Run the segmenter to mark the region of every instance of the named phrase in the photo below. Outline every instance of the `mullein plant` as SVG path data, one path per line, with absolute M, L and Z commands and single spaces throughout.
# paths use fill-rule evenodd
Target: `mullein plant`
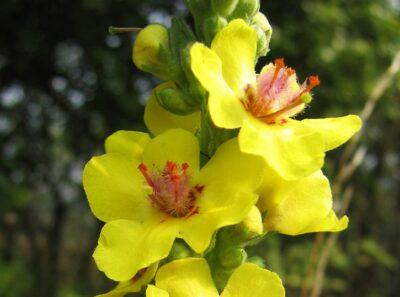
M 313 232 L 339 232 L 348 227 L 348 217 L 337 218 L 332 206 L 332 196 L 329 182 L 321 170 L 326 152 L 340 146 L 360 129 L 361 120 L 353 115 L 336 118 L 295 120 L 312 100 L 311 91 L 320 84 L 319 76 L 311 76 L 300 83 L 295 70 L 285 65 L 284 59 L 278 59 L 264 66 L 259 74 L 254 73 L 257 59 L 268 54 L 272 30 L 265 16 L 259 11 L 259 0 L 185 0 L 194 20 L 194 31 L 180 18 L 174 17 L 169 28 L 159 24 L 152 24 L 139 31 L 133 46 L 133 62 L 138 68 L 159 78 L 162 82 L 152 91 L 145 108 L 144 121 L 150 133 L 134 131 L 118 131 L 105 140 L 105 155 L 93 157 L 84 168 L 83 185 L 92 211 L 97 218 L 105 223 L 93 256 L 98 268 L 118 284 L 112 291 L 98 296 L 117 297 L 134 292 L 142 292 L 148 296 L 194 297 L 205 296 L 243 297 L 248 296 L 285 296 L 283 285 L 278 275 L 268 270 L 268 265 L 259 257 L 247 257 L 246 247 L 268 239 L 268 232 L 296 235 Z

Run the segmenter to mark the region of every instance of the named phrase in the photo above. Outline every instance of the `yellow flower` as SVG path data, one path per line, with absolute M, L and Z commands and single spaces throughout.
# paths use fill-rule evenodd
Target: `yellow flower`
M 177 115 L 170 112 L 163 108 L 157 101 L 155 93 L 164 88 L 173 85 L 172 81 L 171 82 L 163 83 L 156 87 L 152 92 L 146 104 L 145 108 L 144 117 L 144 121 L 146 125 L 150 132 L 154 135 L 158 135 L 167 130 L 177 128 L 181 128 L 193 133 L 194 133 L 199 129 L 200 125 L 200 112 L 195 112 L 188 115 Z
M 262 180 L 263 166 L 258 157 L 241 153 L 239 149 L 237 139 L 232 139 L 221 146 L 211 160 L 200 171 L 199 166 L 199 146 L 197 138 L 192 134 L 182 129 L 168 130 L 151 140 L 147 133 L 123 131 L 116 132 L 105 141 L 106 154 L 92 159 L 85 167 L 83 175 L 83 184 L 92 211 L 99 219 L 107 223 L 102 230 L 94 256 L 97 266 L 110 278 L 117 281 L 126 281 L 132 278 L 138 271 L 167 256 L 176 237 L 182 238 L 196 253 L 202 253 L 208 246 L 214 232 L 221 227 L 239 223 L 244 219 L 258 198 L 255 192 Z
M 339 220 L 332 208 L 332 195 L 328 179 L 324 176 L 322 172 L 318 171 L 304 178 L 294 181 L 288 181 L 279 176 L 271 168 L 266 168 L 264 180 L 258 193 L 260 197 L 257 205 L 261 212 L 266 212 L 266 216 L 264 220 L 264 227 L 265 231 L 275 231 L 289 235 L 296 235 L 313 232 L 337 232 L 346 229 L 348 225 L 348 219 L 346 215 Z
M 352 115 L 337 118 L 296 120 L 290 118 L 304 109 L 305 103 L 311 100 L 310 90 L 320 83 L 317 76 L 312 76 L 303 85 L 299 84 L 294 70 L 286 67 L 282 59 L 278 59 L 274 64 L 270 64 L 264 67 L 259 75 L 254 72 L 257 46 L 257 32 L 243 21 L 238 19 L 230 22 L 227 27 L 220 31 L 212 42 L 211 49 L 200 43 L 194 44 L 191 49 L 191 64 L 192 70 L 202 85 L 209 93 L 209 110 L 213 121 L 218 127 L 230 129 L 240 128 L 239 139 L 240 148 L 244 152 L 262 156 L 271 168 L 275 170 L 279 175 L 288 180 L 293 180 L 307 176 L 321 168 L 323 164 L 325 152 L 333 149 L 344 143 L 356 132 L 360 129 L 361 123 L 359 117 Z
M 109 292 L 104 294 L 98 295 L 95 297 L 122 297 L 129 293 L 140 292 L 144 286 L 151 282 L 155 275 L 158 267 L 158 263 L 156 263 L 147 268 L 140 270 L 133 278 L 129 280 L 124 282 L 120 282 L 114 289 Z
M 221 295 L 219 295 L 211 277 L 210 270 L 206 261 L 201 258 L 185 258 L 187 259 L 177 260 L 169 263 L 160 268 L 156 276 L 155 286 L 149 285 L 146 292 L 146 297 L 219 297 L 217 296 L 226 297 L 285 297 L 285 292 L 282 283 L 278 275 L 265 269 L 263 269 L 254 264 L 247 263 L 243 264 L 234 271 Z

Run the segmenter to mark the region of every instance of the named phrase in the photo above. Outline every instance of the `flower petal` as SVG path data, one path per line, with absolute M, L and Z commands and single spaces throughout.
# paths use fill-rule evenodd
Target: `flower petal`
M 182 221 L 180 235 L 196 252 L 201 253 L 208 247 L 213 234 L 218 228 L 239 223 L 246 217 L 257 199 L 257 195 L 253 193 L 259 186 L 263 178 L 264 166 L 261 158 L 240 152 L 237 139 L 235 138 L 226 142 L 219 147 L 216 153 L 212 158 L 202 169 L 194 183 L 204 187 L 202 193 L 195 204 L 199 207 L 198 213 Z
M 229 140 L 220 146 L 215 154 L 207 164 L 202 168 L 199 179 L 199 183 L 206 185 L 211 183 L 218 182 L 224 183 L 228 186 L 234 186 L 237 190 L 241 189 L 247 191 L 255 190 L 260 184 L 263 178 L 264 168 L 265 166 L 262 158 L 256 156 L 241 152 L 239 147 L 238 138 L 234 138 Z
M 285 291 L 282 282 L 277 274 L 261 268 L 254 264 L 246 263 L 241 265 L 238 269 L 236 269 L 230 278 L 221 296 L 222 297 L 245 297 L 250 296 L 250 291 L 252 297 L 285 297 Z
M 83 184 L 92 212 L 101 220 L 106 222 L 118 219 L 127 219 L 142 218 L 146 216 L 152 209 L 147 197 L 147 191 L 144 186 L 144 180 L 138 169 L 139 162 L 132 156 L 127 156 L 117 153 L 109 153 L 101 156 L 92 158 L 85 166 L 83 174 Z
M 339 221 L 334 213 L 332 209 L 332 196 L 328 179 L 324 176 L 322 172 L 318 171 L 307 177 L 294 181 L 287 181 L 281 178 L 275 173 L 271 169 L 267 169 L 264 181 L 260 191 L 260 198 L 258 204 L 261 211 L 266 211 L 266 217 L 264 221 L 265 228 L 269 231 L 275 231 L 289 235 L 298 235 L 304 233 L 330 231 L 332 232 L 344 230 L 347 226 L 347 218 L 343 218 Z
M 215 125 L 219 127 L 231 129 L 237 128 L 241 126 L 245 112 L 240 100 L 226 82 L 223 77 L 221 60 L 217 54 L 202 44 L 198 43 L 195 43 L 190 50 L 192 71 L 203 86 L 209 93 L 208 103 L 211 117 Z
M 150 136 L 146 133 L 133 131 L 121 131 L 116 132 L 107 138 L 105 142 L 105 148 L 107 153 L 118 153 L 123 154 L 127 157 L 136 159 L 141 160 L 144 148 L 150 140 Z
M 352 115 L 347 116 L 334 118 L 314 119 L 306 119 L 301 121 L 302 125 L 317 129 L 322 136 L 325 146 L 325 151 L 331 150 L 341 145 L 346 142 L 350 138 L 360 129 L 362 124 L 361 120 L 358 116 Z
M 93 256 L 98 267 L 102 271 L 111 279 L 118 281 L 126 281 L 130 279 L 141 269 L 147 267 L 156 262 L 168 256 L 174 240 L 178 232 L 178 226 L 174 220 L 164 220 L 160 217 L 153 217 L 152 220 L 145 223 L 141 222 L 125 220 L 117 220 L 107 223 L 103 228 L 101 232 L 97 247 Z
M 156 276 L 156 286 L 168 292 L 171 297 L 219 297 L 218 293 L 212 280 L 210 270 L 206 261 L 201 258 L 185 258 L 187 259 L 177 260 L 169 263 L 160 268 Z
M 248 231 L 254 234 L 258 234 L 259 235 L 263 233 L 263 227 L 262 216 L 259 209 L 255 206 L 253 206 L 250 211 L 244 219 L 243 222 L 244 226 L 248 229 Z
M 277 124 L 269 125 L 264 123 L 257 119 L 247 116 L 239 135 L 239 141 L 240 147 L 243 152 L 249 153 L 261 156 L 265 159 L 269 166 L 285 179 L 292 180 L 307 176 L 319 169 L 323 166 L 325 152 L 324 142 L 321 134 L 317 132 L 315 128 L 308 125 L 302 125 L 302 122 L 290 120 L 283 125 Z
M 190 132 L 195 133 L 199 129 L 200 123 L 200 112 L 196 112 L 188 115 L 183 116 L 174 114 L 161 107 L 158 102 L 153 91 L 149 98 L 145 108 L 144 117 L 145 124 L 152 134 L 157 135 L 169 129 L 180 128 L 184 129 Z M 171 83 L 165 83 L 158 86 L 155 90 L 164 88 Z
M 245 88 L 249 84 L 254 84 L 256 79 L 255 70 L 255 65 L 258 39 L 256 31 L 241 19 L 237 19 L 232 21 L 216 35 L 212 43 L 211 48 L 218 55 L 222 62 L 223 77 L 230 87 L 238 95 L 242 94 Z
M 147 288 L 146 293 L 146 297 L 167 297 L 171 296 L 167 292 L 152 285 L 149 285 Z
M 158 262 L 148 267 L 144 273 L 139 279 L 135 280 L 131 280 L 123 282 L 120 282 L 114 289 L 109 292 L 104 294 L 98 295 L 95 297 L 122 297 L 129 293 L 140 292 L 143 286 L 144 286 L 151 282 L 155 275 L 158 267 Z
M 239 191 L 234 187 L 230 187 L 224 183 L 215 183 L 204 186 L 203 193 L 199 198 L 197 204 L 199 208 L 197 213 L 181 222 L 180 231 L 180 237 L 184 239 L 192 249 L 201 254 L 209 245 L 212 237 L 215 231 L 222 227 L 236 224 L 242 221 L 247 215 L 257 200 L 258 196 L 253 193 Z
M 199 170 L 199 158 L 200 152 L 198 140 L 194 135 L 189 132 L 182 129 L 173 129 L 165 132 L 152 139 L 146 147 L 143 156 L 143 160 L 145 164 L 159 168 L 163 168 L 168 160 L 178 164 L 187 163 L 191 172 L 196 174 Z

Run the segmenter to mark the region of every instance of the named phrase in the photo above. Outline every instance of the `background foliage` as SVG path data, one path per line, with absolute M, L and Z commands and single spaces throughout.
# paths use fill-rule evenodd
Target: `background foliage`
M 31 0 L 2 0 L 0 6 L 0 137 L 0 296 L 9 297 L 29 296 L 52 297 L 92 296 L 108 289 L 111 285 L 95 267 L 91 258 L 100 227 L 90 212 L 81 187 L 81 173 L 83 165 L 92 155 L 101 153 L 104 137 L 119 129 L 145 130 L 142 120 L 143 105 L 150 90 L 157 82 L 135 69 L 130 58 L 133 35 L 110 36 L 105 32 L 109 25 L 142 27 L 151 22 L 168 23 L 171 14 L 188 15 L 181 1 Z M 282 56 L 304 78 L 311 73 L 319 73 L 323 83 L 315 92 L 314 102 L 306 112 L 307 116 L 337 116 L 360 111 L 380 75 L 384 73 L 396 52 L 400 50 L 400 3 L 395 0 L 270 0 L 262 2 L 262 10 L 268 17 L 274 29 L 270 52 L 264 62 Z M 349 230 L 341 235 L 330 259 L 323 296 L 358 296 L 366 297 L 397 296 L 399 291 L 400 219 L 400 155 L 400 76 L 385 93 L 365 130 L 362 142 L 368 150 L 364 161 L 351 181 L 354 189 L 354 196 L 349 212 L 351 222 Z M 253 252 L 262 255 L 271 269 L 280 273 L 284 280 L 288 296 L 298 296 L 305 277 L 314 235 L 291 237 L 272 234 Z M 336 174 L 341 150 L 329 154 L 326 170 L 332 181 Z

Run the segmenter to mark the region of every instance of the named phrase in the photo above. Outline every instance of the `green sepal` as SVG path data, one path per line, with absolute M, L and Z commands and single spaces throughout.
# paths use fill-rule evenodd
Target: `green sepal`
M 171 26 L 169 30 L 169 43 L 172 53 L 178 57 L 180 56 L 182 48 L 183 50 L 187 45 L 196 41 L 196 38 L 189 26 L 185 22 L 182 18 L 178 17 L 173 17 L 171 22 Z
M 234 248 L 223 250 L 218 254 L 219 263 L 225 268 L 232 269 L 230 268 L 235 268 L 239 266 L 245 262 L 247 258 L 247 254 L 245 250 L 241 248 L 234 247 Z
M 207 45 L 210 45 L 215 35 L 227 25 L 227 21 L 224 17 L 216 15 L 213 15 L 204 20 L 202 28 L 204 38 Z
M 195 106 L 188 104 L 185 98 L 185 94 L 181 91 L 176 88 L 171 87 L 167 87 L 160 90 L 155 93 L 157 101 L 162 107 L 171 112 L 175 114 L 182 115 L 186 115 L 192 113 L 198 109 L 197 106 Z

